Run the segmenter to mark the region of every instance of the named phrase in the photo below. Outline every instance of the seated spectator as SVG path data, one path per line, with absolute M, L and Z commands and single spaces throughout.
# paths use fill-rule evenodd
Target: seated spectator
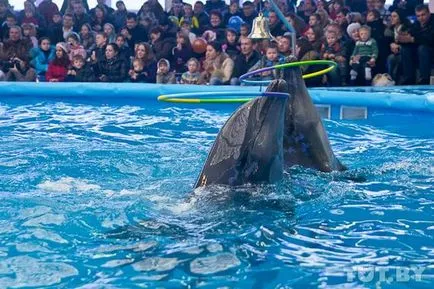
M 344 42 L 346 49 L 346 53 L 347 53 L 346 57 L 348 61 L 351 59 L 351 56 L 354 50 L 356 42 L 360 40 L 359 34 L 359 30 L 361 26 L 359 23 L 353 23 L 347 26 L 347 35 L 350 37 Z M 351 76 L 347 75 L 347 80 L 349 80 Z
M 203 2 L 199 1 L 196 1 L 193 8 L 194 14 L 194 16 L 198 19 L 199 23 L 199 29 L 198 33 L 200 34 L 204 32 L 206 30 L 204 29 L 209 23 L 209 16 L 207 12 L 205 12 L 205 10 Z
M 73 10 L 74 32 L 75 31 L 79 31 L 82 26 L 87 23 L 89 24 L 90 23 L 92 19 L 91 18 L 87 12 L 82 1 L 77 1 L 72 4 Z
M 337 16 L 338 13 L 342 11 L 343 8 L 344 10 L 344 1 L 342 0 L 334 0 L 330 3 L 329 8 L 329 16 L 332 21 L 336 20 Z
M 229 84 L 234 67 L 234 62 L 227 54 L 222 51 L 221 42 L 212 42 L 207 44 L 206 55 L 203 65 L 203 71 L 201 74 L 201 83 L 204 84 L 216 85 Z
M 269 22 L 270 33 L 275 37 L 283 35 L 285 32 L 283 28 L 283 24 L 282 23 L 278 17 L 275 11 L 270 11 L 268 16 Z
M 3 45 L 0 45 L 0 68 L 5 74 L 8 72 L 9 68 L 13 67 L 13 60 L 18 59 L 27 63 L 28 63 L 29 52 L 32 47 L 32 43 L 27 39 L 23 39 L 22 34 L 21 28 L 18 26 L 12 26 L 9 30 L 9 39 L 4 42 Z
M 120 35 L 117 35 L 115 43 L 116 43 L 119 48 L 119 56 L 120 58 L 125 60 L 127 64 L 128 63 L 130 62 L 131 55 L 132 57 L 131 51 L 127 45 L 125 39 L 123 35 L 119 34 Z
M 415 64 L 418 64 L 420 79 L 416 82 L 419 84 L 429 84 L 433 56 L 434 38 L 434 17 L 431 16 L 429 9 L 427 5 L 420 5 L 416 7 L 416 14 L 417 20 L 411 28 L 410 33 L 402 32 L 398 33 L 397 42 L 401 44 L 413 44 L 411 45 L 402 45 L 401 50 L 403 69 L 403 84 L 414 84 L 416 68 Z
M 94 72 L 90 66 L 90 65 L 86 63 L 85 58 L 82 57 L 82 55 L 75 55 L 72 60 L 72 67 L 68 70 L 66 80 L 68 82 L 92 82 L 96 81 L 95 73 Z
M 168 60 L 163 58 L 158 61 L 157 65 L 158 69 L 157 70 L 156 83 L 161 84 L 176 84 L 176 79 L 174 71 L 170 71 L 170 64 Z
M 278 48 L 279 52 L 282 56 L 287 57 L 291 55 L 291 36 L 289 35 L 284 35 L 278 39 Z
M 53 18 L 54 14 L 59 13 L 59 10 L 57 5 L 51 0 L 43 0 L 38 6 L 37 10 L 40 14 L 43 18 L 44 17 L 45 22 L 48 26 L 52 24 L 53 22 Z
M 308 26 L 301 17 L 298 16 L 294 13 L 288 13 L 285 17 L 286 20 L 291 24 L 294 29 L 296 33 L 296 36 L 299 37 L 303 35 L 306 31 L 308 27 Z M 284 27 L 286 32 L 289 32 L 286 27 Z
M 298 16 L 302 18 L 305 22 L 309 22 L 309 18 L 316 10 L 317 9 L 316 4 L 313 0 L 304 0 L 303 2 L 302 0 L 297 8 L 297 12 Z
M 312 45 L 313 49 L 319 53 L 323 44 L 323 33 L 322 29 L 309 27 L 305 33 L 305 35 L 307 39 Z
M 91 55 L 92 51 L 96 48 L 95 37 L 95 32 L 91 30 L 91 28 L 90 24 L 86 23 L 87 24 L 83 24 L 80 30 L 80 34 L 79 34 L 81 41 L 81 43 L 87 54 L 87 55 Z
M 193 42 L 196 38 L 196 33 L 195 35 L 192 31 L 191 33 L 191 24 L 186 20 L 184 21 L 183 21 L 179 31 L 188 36 L 190 44 L 191 43 L 193 43 Z
M 225 38 L 225 26 L 222 21 L 222 15 L 220 12 L 216 11 L 212 11 L 210 14 L 210 20 L 209 25 L 204 29 L 206 29 L 205 34 L 209 31 L 211 31 L 215 33 L 215 37 L 214 39 L 210 39 L 210 41 L 212 41 L 216 40 L 220 42 L 223 42 Z M 207 37 L 203 35 L 204 39 L 205 38 Z
M 60 13 L 55 13 L 52 18 L 52 22 L 48 27 L 46 31 L 46 35 L 50 38 L 51 43 L 56 43 L 65 41 L 64 40 L 62 30 L 62 25 L 63 25 L 62 21 L 62 17 Z
M 313 49 L 312 44 L 305 38 L 298 38 L 296 42 L 296 56 L 299 61 L 303 61 L 316 60 L 320 59 L 319 53 Z M 311 87 L 314 86 L 322 86 L 322 77 L 315 77 L 310 79 L 305 80 L 306 85 Z M 300 67 L 302 74 L 306 74 L 311 73 L 317 71 L 318 67 L 311 66 L 307 65 L 304 65 Z
M 126 23 L 127 17 L 128 12 L 125 5 L 123 1 L 118 1 L 116 2 L 116 6 L 117 10 L 113 13 L 113 24 L 115 27 L 116 31 L 120 31 L 121 28 L 125 27 Z
M 195 57 L 191 58 L 187 61 L 187 71 L 182 74 L 180 82 L 182 84 L 199 84 L 201 74 L 200 73 L 200 64 L 199 62 Z
M 147 82 L 147 74 L 144 70 L 144 63 L 141 59 L 137 59 L 137 58 L 133 60 L 132 65 L 132 69 L 129 71 L 130 81 L 134 83 L 138 83 Z
M 34 67 L 39 78 L 39 81 L 45 81 L 45 76 L 48 69 L 49 64 L 55 57 L 55 47 L 51 45 L 49 38 L 45 37 L 41 37 L 39 41 L 39 47 L 32 49 L 30 53 L 32 59 L 30 64 Z
M 206 0 L 205 8 L 204 6 L 206 12 L 210 14 L 212 10 L 213 11 L 218 11 L 223 14 L 225 14 L 226 13 L 228 9 L 226 4 L 224 0 L 208 0 L 207 2 Z
M 155 83 L 156 81 L 157 62 L 153 53 L 152 49 L 148 43 L 140 43 L 136 46 L 135 53 L 135 59 L 139 59 L 143 62 L 144 70 L 144 82 L 149 83 Z M 135 73 L 134 70 L 130 69 L 129 74 L 130 76 Z
M 0 23 L 0 41 L 1 39 L 4 43 L 9 37 L 9 31 L 11 27 L 16 26 L 18 22 L 16 17 L 14 14 L 10 13 L 8 13 L 5 18 L 7 19 L 4 22 Z M 1 8 L 1 3 L 0 6 Z
M 46 27 L 45 19 L 38 13 L 35 4 L 31 1 L 24 1 L 24 10 L 20 11 L 18 15 L 19 23 L 23 24 L 26 23 L 32 23 L 41 30 L 44 31 Z
M 382 73 L 386 71 L 385 63 L 386 59 L 390 52 L 389 48 L 386 42 L 385 35 L 385 27 L 378 11 L 374 9 L 374 10 L 367 12 L 366 21 L 366 25 L 371 28 L 371 36 L 377 43 L 378 48 L 379 52 L 378 51 L 378 56 L 375 67 L 375 72 L 374 74 L 378 73 Z
M 96 46 L 94 50 L 92 51 L 91 56 L 91 60 L 94 64 L 100 62 L 104 60 L 105 56 L 106 47 L 107 43 L 107 39 L 105 33 L 101 32 L 100 32 L 96 34 L 95 41 Z
M 232 86 L 233 85 L 240 85 L 239 77 L 244 74 L 255 64 L 259 61 L 261 56 L 258 51 L 254 50 L 253 45 L 252 39 L 245 38 L 240 40 L 241 53 L 236 58 L 234 62 L 234 67 L 230 82 Z
M 371 29 L 367 26 L 362 26 L 359 30 L 359 34 L 360 40 L 356 42 L 354 50 L 351 56 L 350 63 L 352 68 L 350 72 L 351 79 L 352 85 L 355 85 L 358 75 L 363 75 L 365 80 L 366 80 L 366 84 L 370 84 L 372 77 L 372 69 L 375 65 L 378 57 L 378 47 L 376 41 L 371 36 Z
M 176 38 L 177 43 L 176 47 L 173 48 L 172 52 L 173 56 L 172 58 L 174 62 L 174 68 L 176 73 L 182 73 L 186 71 L 186 65 L 187 61 L 193 57 L 193 53 L 191 45 L 189 39 L 187 35 L 180 31 L 180 32 L 177 33 L 177 40 Z
M 251 28 L 249 24 L 245 23 L 243 23 L 242 25 L 241 23 L 240 32 L 239 40 L 241 44 L 241 40 L 247 38 L 250 33 Z
M 253 21 L 258 15 L 255 9 L 255 6 L 253 2 L 249 1 L 245 1 L 242 5 L 242 12 L 243 12 L 241 17 L 245 23 L 249 24 L 251 27 L 253 23 Z
M 114 43 L 116 40 L 116 34 L 114 26 L 110 23 L 105 23 L 103 26 L 103 31 L 107 37 L 108 43 Z
M 382 19 L 383 24 L 387 26 L 390 25 L 390 20 L 391 12 L 387 9 L 385 7 L 385 0 L 376 0 L 375 5 L 375 9 L 379 12 L 380 16 L 381 21 Z
M 157 60 L 163 58 L 167 59 L 171 59 L 172 57 L 172 50 L 176 45 L 176 40 L 172 38 L 168 37 L 164 37 L 163 31 L 160 27 L 156 27 L 151 30 L 150 35 L 151 43 L 154 54 Z
M 272 67 L 276 65 L 281 64 L 285 62 L 285 58 L 278 53 L 278 47 L 276 43 L 272 42 L 266 49 L 265 54 L 258 62 L 249 69 L 249 72 L 259 69 L 268 67 Z M 283 70 L 274 69 L 270 71 L 264 72 L 260 75 L 260 80 L 271 80 L 281 78 L 283 75 Z
M 319 14 L 315 13 L 309 16 L 309 22 L 308 20 L 309 27 L 313 28 L 322 29 L 321 16 Z
M 73 32 L 69 34 L 67 38 L 67 43 L 69 52 L 69 56 L 71 63 L 73 58 L 73 57 L 77 55 L 81 55 L 85 60 L 87 55 L 84 48 L 80 43 L 80 38 L 78 34 L 74 32 Z
M 229 55 L 234 61 L 238 54 L 240 54 L 240 48 L 236 31 L 230 28 L 226 29 L 226 40 L 223 45 L 223 51 Z
M 125 28 L 121 29 L 121 33 L 125 38 L 127 40 L 128 46 L 133 51 L 134 51 L 135 45 L 138 43 L 143 42 L 147 42 L 148 40 L 148 33 L 145 29 L 145 28 L 138 24 L 137 19 L 137 15 L 134 13 L 128 13 L 127 16 L 127 23 Z
M 97 80 L 101 82 L 122 82 L 126 80 L 127 76 L 127 65 L 124 60 L 119 57 L 119 49 L 117 45 L 113 43 L 111 43 L 106 46 L 105 56 L 104 60 L 100 61 L 93 65 L 93 69 L 96 75 Z
M 109 17 L 106 14 L 105 10 L 98 6 L 94 8 L 94 13 L 91 22 L 92 31 L 93 30 L 97 32 L 102 32 L 104 24 L 107 23 L 111 21 Z
M 346 85 L 347 67 L 347 63 L 345 47 L 341 41 L 339 41 L 338 35 L 333 31 L 326 31 L 326 40 L 321 50 L 322 55 L 322 59 L 335 61 L 338 65 L 336 69 L 333 70 L 327 74 L 327 80 L 329 85 L 335 86 Z
M 6 81 L 28 82 L 34 82 L 36 79 L 36 71 L 32 68 L 28 64 L 27 60 L 22 60 L 14 57 L 13 62 L 13 67 L 11 67 L 6 75 Z
M 237 1 L 231 1 L 231 4 L 230 2 L 228 13 L 224 14 L 224 16 L 223 21 L 224 25 L 228 25 L 229 19 L 234 16 L 242 17 L 242 13 L 240 9 L 239 2 Z
M 195 32 L 199 32 L 199 21 L 196 16 L 194 16 L 192 5 L 187 3 L 184 3 L 184 8 L 183 6 L 184 12 L 184 13 L 182 17 L 180 18 L 179 22 L 179 26 L 182 27 L 182 25 L 186 22 L 188 22 L 191 30 Z
M 401 33 L 408 33 L 412 24 L 409 21 L 404 15 L 403 10 L 397 9 L 391 13 L 390 21 L 391 25 L 385 32 L 386 37 L 389 39 L 390 45 L 391 54 L 387 57 L 387 72 L 392 78 L 397 83 L 401 84 L 401 73 L 402 67 L 401 54 L 400 50 L 402 45 L 406 46 L 412 44 L 400 44 L 398 41 L 398 35 Z
M 56 44 L 56 50 L 55 57 L 50 63 L 47 70 L 46 75 L 46 80 L 49 82 L 61 82 L 65 81 L 70 63 L 68 55 L 67 44 L 62 42 Z
M 96 12 L 97 8 L 98 8 L 104 11 L 104 15 L 105 14 L 110 17 L 114 12 L 114 9 L 105 4 L 106 0 L 97 0 L 97 6 L 96 6 L 90 10 L 90 15 L 92 16 L 96 15 L 97 11 Z
M 31 23 L 24 23 L 23 25 L 22 23 L 23 39 L 27 39 L 28 41 L 32 43 L 32 48 L 34 48 L 38 47 L 37 33 L 35 25 Z

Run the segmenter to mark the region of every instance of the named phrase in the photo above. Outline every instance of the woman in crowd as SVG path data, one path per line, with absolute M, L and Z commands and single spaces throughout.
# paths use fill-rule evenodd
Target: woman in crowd
M 106 35 L 108 40 L 108 43 L 114 43 L 116 40 L 116 34 L 114 26 L 110 23 L 105 23 L 103 26 L 103 31 Z
M 106 46 L 105 55 L 105 59 L 97 63 L 93 66 L 97 79 L 102 82 L 122 82 L 126 80 L 127 76 L 127 65 L 125 61 L 119 57 L 119 49 L 117 45 L 113 43 L 111 43 Z
M 177 33 L 176 45 L 172 50 L 174 66 L 176 73 L 182 73 L 186 71 L 187 69 L 186 65 L 188 60 L 193 57 L 193 52 L 190 41 L 188 35 L 180 31 L 180 32 Z
M 92 51 L 94 50 L 96 46 L 95 39 L 95 33 L 91 28 L 90 24 L 87 23 L 82 25 L 79 36 L 80 36 L 83 47 L 88 55 L 91 55 Z
M 229 84 L 230 78 L 231 78 L 234 66 L 234 62 L 227 54 L 222 51 L 222 46 L 220 42 L 212 42 L 207 45 L 206 52 L 206 56 L 203 65 L 203 70 L 201 74 L 201 83 L 204 84 L 216 85 Z
M 299 61 L 303 61 L 316 60 L 320 59 L 319 52 L 315 51 L 310 41 L 305 38 L 299 38 L 296 42 L 296 56 Z M 305 80 L 307 86 L 322 86 L 322 77 L 315 77 L 310 79 Z M 306 65 L 304 65 L 300 67 L 303 74 L 308 74 L 316 71 L 319 68 L 317 67 Z
M 306 30 L 305 36 L 312 46 L 315 51 L 320 52 L 323 44 L 323 33 L 322 29 L 310 27 L 307 31 Z
M 399 83 L 399 78 L 401 67 L 401 55 L 400 51 L 402 45 L 412 45 L 410 44 L 402 44 L 397 40 L 400 33 L 404 33 L 409 31 L 411 24 L 408 19 L 404 16 L 405 14 L 402 10 L 398 9 L 391 13 L 391 27 L 385 31 L 386 41 L 390 43 L 390 48 L 391 54 L 387 58 L 387 65 L 386 63 L 388 73 L 396 83 Z
M 106 15 L 106 11 L 102 8 L 98 6 L 96 6 L 94 12 L 94 16 L 93 14 L 91 25 L 93 30 L 97 32 L 103 31 L 103 27 L 105 23 L 111 22 L 109 17 Z
M 68 68 L 70 64 L 67 47 L 66 43 L 60 41 L 56 46 L 55 58 L 51 61 L 48 67 L 46 74 L 46 80 L 49 82 L 63 82 L 67 76 Z
M 157 62 L 153 52 L 152 49 L 148 43 L 146 43 L 142 42 L 142 43 L 137 44 L 135 51 L 135 59 L 141 60 L 143 64 L 144 70 L 144 82 L 151 83 L 156 83 Z M 136 73 L 133 69 L 130 69 L 129 74 L 131 78 L 134 73 Z
M 40 81 L 45 81 L 45 75 L 48 69 L 49 64 L 55 57 L 55 47 L 52 46 L 48 37 L 42 37 L 39 41 L 39 47 L 32 49 L 30 54 L 32 58 L 31 64 L 35 69 Z

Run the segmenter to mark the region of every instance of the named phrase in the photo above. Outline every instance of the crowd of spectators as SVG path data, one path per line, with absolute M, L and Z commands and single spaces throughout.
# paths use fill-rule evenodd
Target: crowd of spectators
M 249 71 L 286 62 L 294 56 L 299 60 L 331 59 L 338 63 L 337 69 L 322 77 L 317 77 L 306 81 L 311 86 L 370 85 L 374 76 L 388 73 L 396 84 L 429 84 L 433 57 L 434 37 L 434 18 L 422 0 L 395 0 L 390 7 L 385 8 L 385 0 L 304 0 L 298 3 L 294 0 L 275 0 L 286 19 L 295 29 L 296 39 L 295 51 L 291 51 L 291 35 L 268 1 L 244 1 L 232 0 L 228 6 L 223 0 L 196 1 L 193 5 L 174 0 L 169 11 L 165 11 L 157 0 L 147 0 L 136 13 L 128 10 L 123 1 L 116 1 L 116 9 L 107 6 L 104 0 L 98 0 L 96 7 L 89 7 L 86 0 L 65 0 L 60 8 L 50 0 L 43 0 L 37 7 L 34 0 L 25 1 L 23 11 L 14 11 L 7 0 L 0 0 L 0 79 L 10 81 L 41 81 L 175 83 L 186 84 L 239 85 L 239 77 Z M 276 38 L 268 40 L 253 40 L 248 37 L 253 21 L 261 12 L 268 18 L 271 34 Z M 279 71 L 261 74 L 261 79 L 271 79 L 279 77 Z M 303 72 L 316 71 L 318 67 L 302 66 Z

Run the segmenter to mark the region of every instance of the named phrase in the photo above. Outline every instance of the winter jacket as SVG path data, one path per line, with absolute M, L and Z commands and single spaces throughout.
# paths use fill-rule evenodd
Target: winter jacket
M 157 60 L 163 58 L 171 60 L 172 58 L 172 49 L 176 46 L 176 42 L 175 39 L 171 38 L 164 38 L 162 37 L 152 44 L 152 46 L 155 56 Z
M 35 69 L 38 75 L 45 74 L 48 69 L 48 66 L 51 61 L 55 58 L 55 47 L 51 45 L 49 52 L 50 53 L 45 53 L 40 47 L 34 48 L 30 51 L 30 55 L 32 59 L 30 63 Z
M 176 84 L 176 81 L 175 74 L 172 70 L 172 72 L 164 73 L 166 74 L 161 73 L 157 73 L 156 79 L 156 83 L 163 84 Z
M 36 73 L 34 69 L 29 67 L 24 71 L 20 69 L 16 70 L 9 70 L 7 74 L 6 75 L 6 81 L 28 82 L 32 82 L 36 80 Z
M 98 78 L 104 75 L 107 77 L 107 82 L 122 82 L 126 80 L 128 72 L 126 62 L 122 59 L 117 56 L 109 60 L 105 58 L 104 60 L 97 63 L 93 65 L 94 70 L 96 73 Z
M 191 48 L 187 46 L 183 46 L 180 50 L 175 47 L 173 49 L 173 62 L 173 66 L 176 72 L 179 73 L 185 72 L 187 68 L 186 69 L 186 64 L 188 60 L 192 57 L 193 57 L 193 52 Z
M 60 83 L 60 81 L 64 81 L 67 75 L 67 66 L 69 65 L 59 65 L 54 63 L 54 61 L 52 61 L 49 65 L 46 74 L 46 80 L 49 81 L 53 79 L 57 79 Z

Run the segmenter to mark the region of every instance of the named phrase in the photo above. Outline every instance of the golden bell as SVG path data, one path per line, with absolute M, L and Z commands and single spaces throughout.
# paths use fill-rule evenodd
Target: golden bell
M 248 36 L 248 38 L 253 39 L 274 39 L 270 32 L 269 26 L 268 19 L 264 17 L 262 13 L 260 13 L 253 21 L 251 33 Z

